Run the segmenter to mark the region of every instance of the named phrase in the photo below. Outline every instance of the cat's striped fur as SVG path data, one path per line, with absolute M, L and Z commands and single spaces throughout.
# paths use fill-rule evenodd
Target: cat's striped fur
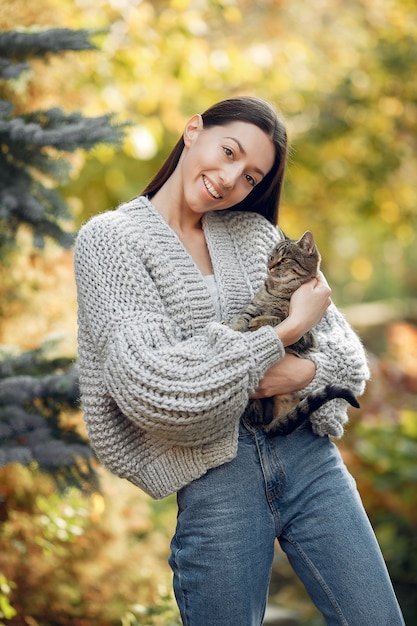
M 269 258 L 267 278 L 248 306 L 231 325 L 234 329 L 242 332 L 253 331 L 264 325 L 276 326 L 288 316 L 290 299 L 295 290 L 303 284 L 317 275 L 320 264 L 320 255 L 311 232 L 307 230 L 299 240 L 292 240 L 282 233 L 283 238 L 274 248 Z M 359 407 L 359 403 L 350 389 L 337 384 L 329 384 L 313 391 L 300 401 L 297 392 L 259 400 L 250 400 L 244 417 L 254 426 L 263 426 L 269 435 L 287 435 L 306 423 L 314 411 L 318 410 L 325 403 L 336 398 L 342 398 L 355 407 Z M 316 336 L 314 330 L 310 330 L 286 350 L 302 357 L 318 348 Z

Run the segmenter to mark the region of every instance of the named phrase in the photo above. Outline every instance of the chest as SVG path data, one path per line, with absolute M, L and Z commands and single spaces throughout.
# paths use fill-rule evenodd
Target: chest
M 203 276 L 212 275 L 214 272 L 213 265 L 203 230 L 195 229 L 197 230 L 184 234 L 176 231 L 176 235 L 184 248 L 189 255 L 200 272 Z
M 203 230 L 194 237 L 184 240 L 161 220 L 157 214 L 152 213 L 147 224 L 146 229 L 142 228 L 141 236 L 134 240 L 135 254 L 143 265 L 149 280 L 149 293 L 154 295 L 152 306 L 177 324 L 184 338 L 203 332 L 207 324 L 218 319 L 213 298 L 207 285 L 206 276 L 211 275 L 215 276 L 221 310 L 221 320 L 229 322 L 246 307 L 265 278 L 267 258 L 271 248 L 271 237 L 259 236 L 258 229 L 238 228 L 232 227 L 219 215 L 203 221 Z M 140 285 L 141 293 L 139 300 L 143 299 L 143 285 Z

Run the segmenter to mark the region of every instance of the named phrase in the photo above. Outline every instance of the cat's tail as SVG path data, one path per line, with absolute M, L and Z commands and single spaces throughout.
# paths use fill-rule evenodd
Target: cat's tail
M 351 405 L 356 408 L 361 408 L 358 400 L 350 389 L 341 385 L 335 384 L 328 384 L 311 392 L 304 398 L 291 410 L 284 416 L 279 418 L 281 420 L 268 431 L 268 436 L 281 435 L 288 435 L 305 424 L 309 419 L 311 415 L 326 403 L 334 399 L 340 398 L 345 400 Z

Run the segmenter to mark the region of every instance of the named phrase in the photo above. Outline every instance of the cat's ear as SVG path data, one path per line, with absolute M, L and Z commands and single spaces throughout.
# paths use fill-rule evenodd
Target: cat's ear
M 312 254 L 314 253 L 316 247 L 314 237 L 311 231 L 306 231 L 302 236 L 297 243 L 299 244 L 301 248 L 307 252 L 307 253 Z
M 281 240 L 283 240 L 284 241 L 289 239 L 282 229 L 277 225 L 276 227 L 281 238 Z

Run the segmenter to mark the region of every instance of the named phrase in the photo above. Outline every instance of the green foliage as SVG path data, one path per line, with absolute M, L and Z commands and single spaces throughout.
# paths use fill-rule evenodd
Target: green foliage
M 65 182 L 71 169 L 70 163 L 59 157 L 65 152 L 70 153 L 80 149 L 88 150 L 100 143 L 119 143 L 123 134 L 121 125 L 115 125 L 111 114 L 93 118 L 84 117 L 81 113 L 65 113 L 57 107 L 15 115 L 13 104 L 9 101 L 13 96 L 13 85 L 5 85 L 5 81 L 16 81 L 24 70 L 29 68 L 29 64 L 20 62 L 24 59 L 69 50 L 91 49 L 95 47 L 89 40 L 90 33 L 86 31 L 71 31 L 67 29 L 53 29 L 36 32 L 0 32 L 0 143 L 0 258 L 14 241 L 19 227 L 25 223 L 33 232 L 35 246 L 43 247 L 45 237 L 50 237 L 64 247 L 69 247 L 73 241 L 73 235 L 62 228 L 62 224 L 71 217 L 68 208 L 59 191 L 51 185 Z
M 91 505 L 88 499 L 75 489 L 68 490 L 64 496 L 54 493 L 52 481 L 46 481 L 32 472 L 32 478 L 21 468 L 11 466 L 2 470 L 2 492 L 3 498 L 2 515 L 3 521 L 0 531 L 2 545 L 8 547 L 0 556 L 0 568 L 8 579 L 15 581 L 9 595 L 10 605 L 14 608 L 16 624 L 24 623 L 28 616 L 42 624 L 53 623 L 56 616 L 60 616 L 64 625 L 69 615 L 77 616 L 82 595 L 77 582 L 79 575 L 77 569 L 84 558 L 91 558 L 98 545 L 97 540 L 92 536 Z M 12 479 L 20 478 L 20 487 L 13 496 L 6 498 L 6 492 Z M 32 495 L 29 490 L 34 487 L 35 491 Z M 88 538 L 89 545 L 84 545 Z
M 353 420 L 341 446 L 348 464 L 356 480 L 367 511 L 374 527 L 408 625 L 417 622 L 417 513 L 415 505 L 416 499 L 417 473 L 415 461 L 417 454 L 417 372 L 415 366 L 415 347 L 417 340 L 417 327 L 404 324 L 395 324 L 388 331 L 388 353 L 373 363 L 371 383 L 361 405 L 361 415 Z M 397 344 L 396 355 L 389 354 Z
M 281 213 L 281 224 L 293 237 L 311 227 L 321 247 L 324 268 L 339 304 L 395 297 L 414 296 L 417 286 L 416 267 L 417 194 L 412 175 L 416 170 L 417 83 L 413 78 L 417 71 L 415 5 L 408 0 L 328 2 L 319 5 L 298 0 L 259 3 L 252 0 L 209 1 L 197 3 L 186 0 L 156 1 L 145 0 L 121 13 L 113 3 L 84 0 L 81 19 L 88 24 L 113 25 L 102 42 L 100 67 L 80 79 L 80 89 L 90 89 L 93 81 L 102 104 L 114 103 L 133 123 L 123 150 L 110 160 L 100 153 L 93 156 L 75 186 L 66 188 L 67 195 L 82 200 L 79 222 L 141 192 L 176 140 L 188 116 L 201 111 L 216 100 L 243 93 L 257 94 L 273 102 L 284 113 L 293 147 Z
M 182 622 L 179 615 L 177 606 L 173 597 L 172 591 L 162 588 L 159 592 L 157 603 L 151 606 L 135 605 L 121 617 L 121 626 L 181 626 Z
M 91 462 L 93 454 L 86 440 L 77 431 L 77 426 L 72 424 L 68 417 L 70 412 L 79 412 L 78 370 L 68 358 L 66 368 L 62 369 L 63 359 L 49 361 L 45 354 L 39 349 L 15 359 L 6 355 L 0 363 L 0 467 L 10 463 L 20 463 L 26 465 L 36 464 L 40 469 L 53 475 L 60 489 L 70 485 L 86 488 L 97 488 L 97 478 Z
M 158 529 L 153 528 L 150 516 L 156 515 L 148 507 L 149 498 L 127 483 L 103 473 L 103 496 L 96 493 L 88 495 L 72 488 L 58 494 L 50 477 L 17 465 L 10 465 L 0 470 L 1 515 L 0 538 L 2 549 L 0 556 L 0 568 L 5 582 L 0 581 L 0 597 L 5 596 L 2 606 L 7 607 L 11 619 L 10 626 L 37 622 L 43 626 L 74 626 L 80 624 L 99 624 L 103 626 L 120 626 L 124 624 L 140 624 L 156 626 L 178 623 L 178 615 L 170 588 L 170 578 L 167 562 L 168 536 L 175 518 L 174 507 L 170 522 L 159 519 Z M 136 537 L 139 525 L 148 528 L 139 542 Z M 163 550 L 158 549 L 163 537 Z
M 9 620 L 16 615 L 16 610 L 12 607 L 10 603 L 9 598 L 11 592 L 16 586 L 13 581 L 8 581 L 4 575 L 0 574 L 0 619 L 5 619 Z M 4 622 L 0 622 L 1 626 L 4 626 Z
M 49 56 L 52 53 L 58 53 L 65 50 L 75 50 L 79 51 L 96 49 L 96 46 L 89 40 L 95 32 L 82 29 L 76 31 L 64 28 L 59 29 L 53 28 L 48 29 L 43 29 L 36 32 L 26 32 L 18 31 L 2 32 L 0 40 L 0 57 L 21 61 L 29 58 Z
M 18 0 L 3 4 L 0 21 L 14 11 L 32 27 L 34 15 L 45 23 L 83 25 L 78 48 L 65 37 L 36 28 L 0 34 L 1 153 L 0 204 L 3 260 L 22 222 L 27 225 L 40 245 L 45 236 L 69 244 L 69 232 L 87 218 L 141 192 L 178 137 L 186 118 L 221 98 L 247 92 L 264 97 L 284 111 L 292 145 L 280 225 L 294 236 L 311 227 L 322 251 L 324 269 L 338 304 L 412 296 L 416 293 L 417 159 L 416 6 L 409 0 L 363 0 L 308 3 L 298 0 L 256 2 L 252 0 L 144 0 L 134 3 L 86 0 L 81 3 Z M 85 500 L 75 489 L 55 495 L 55 484 L 39 476 L 36 462 L 27 468 L 10 463 L 0 469 L 1 546 L 0 608 L 12 626 L 37 621 L 44 626 L 66 625 L 97 624 L 101 626 L 178 624 L 174 603 L 167 590 L 169 574 L 164 568 L 169 534 L 175 521 L 175 502 L 152 503 L 135 490 L 134 505 L 122 497 L 126 483 L 111 484 L 107 515 L 98 513 L 93 495 Z M 373 364 L 373 376 L 358 419 L 354 417 L 341 447 L 358 485 L 382 546 L 408 624 L 417 623 L 415 475 L 416 435 L 415 372 L 402 373 L 411 355 L 400 354 L 393 369 L 384 356 Z M 43 421 L 45 436 L 79 446 L 75 380 L 69 359 L 44 359 L 42 351 L 3 358 L 0 388 L 15 400 L 24 391 L 51 384 L 57 395 L 30 396 L 18 408 Z M 273 581 L 273 600 L 299 610 L 306 625 L 321 624 L 290 570 L 278 556 Z M 91 147 L 98 136 L 91 120 L 112 124 L 109 108 L 133 123 L 126 142 L 116 155 L 108 146 Z M 12 412 L 3 408 L 0 427 L 11 429 L 0 445 L 0 452 L 28 449 L 22 418 L 11 419 Z M 67 67 L 54 65 L 60 50 L 89 50 L 88 25 L 102 28 L 100 49 L 92 55 L 72 55 Z M 84 124 L 78 114 L 63 112 L 76 102 L 98 118 L 87 117 L 84 147 L 90 151 L 84 164 L 72 139 Z M 92 480 L 89 467 L 82 463 L 79 483 Z M 80 177 L 68 180 L 68 175 L 82 167 Z M 415 355 L 417 343 L 405 343 Z M 63 401 L 68 391 L 72 402 Z
M 43 247 L 45 237 L 49 237 L 65 248 L 72 244 L 75 235 L 63 227 L 71 217 L 67 204 L 56 186 L 66 180 L 71 170 L 70 162 L 62 158 L 63 154 L 82 150 L 87 151 L 100 144 L 118 143 L 123 135 L 123 126 L 113 123 L 113 115 L 107 114 L 97 117 L 86 117 L 79 113 L 65 113 L 58 107 L 16 114 L 12 102 L 21 87 L 17 80 L 29 66 L 26 60 L 68 50 L 90 50 L 96 47 L 88 40 L 91 33 L 85 30 L 73 31 L 66 29 L 33 29 L 29 32 L 0 32 L 0 101 L 0 258 L 6 267 L 6 254 L 15 243 L 18 231 L 24 224 L 32 233 L 35 246 Z M 0 466 L 15 462 L 26 464 L 36 463 L 42 470 L 51 473 L 61 488 L 68 485 L 97 487 L 96 478 L 91 462 L 93 454 L 87 442 L 68 421 L 66 412 L 79 410 L 78 369 L 68 360 L 66 366 L 42 358 L 42 350 L 18 357 L 15 361 L 6 355 L 1 364 L 0 397 Z
M 417 516 L 415 510 L 415 497 L 417 482 L 417 472 L 415 461 L 417 454 L 417 436 L 407 426 L 407 420 L 412 418 L 414 430 L 417 419 L 417 410 L 409 412 L 406 421 L 400 417 L 400 422 L 396 424 L 386 424 L 383 418 L 374 423 L 357 424 L 355 430 L 355 440 L 352 445 L 351 454 L 356 454 L 358 467 L 357 476 L 361 484 L 368 510 L 397 592 L 402 607 L 406 617 L 406 623 L 412 624 L 417 617 Z

